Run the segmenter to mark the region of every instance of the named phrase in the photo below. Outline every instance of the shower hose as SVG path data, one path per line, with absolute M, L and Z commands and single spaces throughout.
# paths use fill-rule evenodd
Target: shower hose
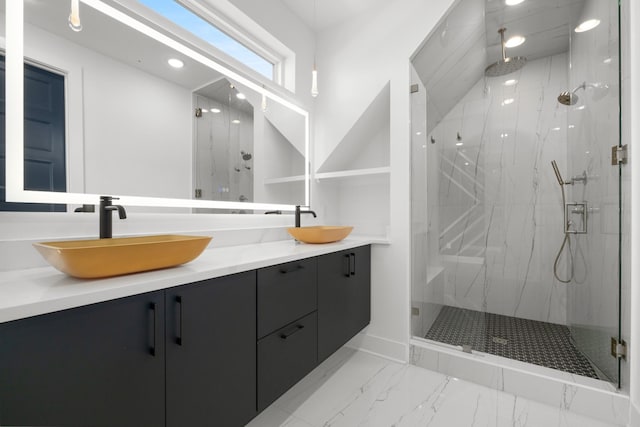
M 570 234 L 567 230 L 568 226 L 567 228 L 565 224 L 564 238 L 554 262 L 553 269 L 554 275 L 557 280 L 562 283 L 569 283 L 573 280 L 575 271 L 574 270 L 573 256 L 571 246 Z M 569 275 L 568 279 L 563 279 L 559 277 L 558 272 L 558 266 L 560 258 L 566 246 L 569 253 L 568 264 L 569 262 Z M 564 186 L 560 184 L 562 196 L 562 206 L 564 210 L 566 205 L 566 200 Z M 564 211 L 563 216 L 564 218 Z

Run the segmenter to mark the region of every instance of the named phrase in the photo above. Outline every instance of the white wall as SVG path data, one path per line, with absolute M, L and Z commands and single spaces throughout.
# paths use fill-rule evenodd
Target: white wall
M 410 104 L 409 99 L 410 71 L 409 58 L 451 4 L 451 0 L 426 1 L 416 0 L 396 0 L 321 32 L 318 39 L 318 66 L 320 94 L 316 100 L 315 165 L 320 165 L 325 161 L 384 86 L 390 82 L 390 152 L 389 205 L 369 201 L 361 210 L 367 219 L 389 217 L 388 236 L 391 244 L 387 246 L 376 246 L 372 252 L 372 321 L 359 344 L 400 359 L 408 360 L 410 288 Z M 328 188 L 321 188 L 322 200 L 314 200 L 321 211 L 330 214 L 340 210 L 340 195 Z

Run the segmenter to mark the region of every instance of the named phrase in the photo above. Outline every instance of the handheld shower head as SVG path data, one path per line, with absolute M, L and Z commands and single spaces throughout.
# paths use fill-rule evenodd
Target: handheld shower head
M 562 186 L 566 183 L 563 180 L 556 162 L 554 159 L 551 163 L 555 173 L 557 179 L 560 186 Z

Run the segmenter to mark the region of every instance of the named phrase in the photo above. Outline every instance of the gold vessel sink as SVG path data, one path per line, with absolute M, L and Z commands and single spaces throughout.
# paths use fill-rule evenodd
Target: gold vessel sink
M 335 242 L 343 239 L 349 235 L 353 228 L 350 226 L 310 226 L 306 227 L 300 227 L 288 228 L 288 232 L 297 240 L 306 243 L 318 244 Z
M 155 235 L 152 236 L 49 242 L 34 243 L 33 245 L 49 264 L 68 275 L 79 278 L 100 278 L 152 270 L 176 266 L 191 261 L 201 254 L 210 241 L 212 237 L 177 235 Z

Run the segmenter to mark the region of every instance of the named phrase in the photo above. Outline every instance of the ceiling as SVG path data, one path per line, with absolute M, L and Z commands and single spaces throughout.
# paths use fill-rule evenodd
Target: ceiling
M 568 51 L 572 30 L 578 22 L 586 0 L 527 0 L 515 6 L 506 6 L 503 0 L 460 0 L 442 20 L 415 55 L 412 62 L 428 92 L 427 130 L 431 131 L 436 125 L 484 75 L 484 68 L 502 58 L 501 43 L 498 28 L 506 28 L 505 38 L 515 35 L 526 36 L 526 42 L 518 47 L 507 49 L 507 57 L 524 56 L 530 61 Z
M 282 2 L 310 28 L 316 32 L 331 27 L 348 20 L 360 14 L 389 3 L 390 0 L 282 0 Z

